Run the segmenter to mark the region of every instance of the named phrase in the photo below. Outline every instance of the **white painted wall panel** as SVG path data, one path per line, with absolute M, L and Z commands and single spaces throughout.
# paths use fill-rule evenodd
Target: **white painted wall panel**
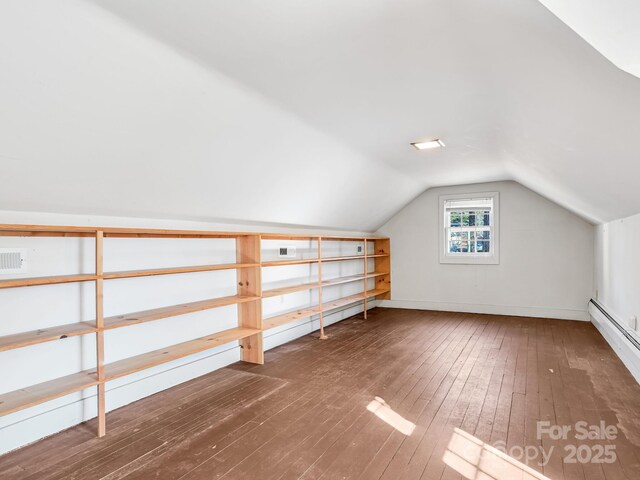
M 391 238 L 393 299 L 382 304 L 402 307 L 548 317 L 587 320 L 587 304 L 591 295 L 593 274 L 593 243 L 594 227 L 579 217 L 515 182 L 490 183 L 430 189 L 416 199 L 385 224 L 378 232 Z M 439 264 L 438 199 L 440 194 L 474 193 L 487 191 L 500 191 L 501 252 L 499 265 L 465 265 Z
M 595 275 L 594 296 L 605 309 L 625 326 L 629 327 L 629 319 L 633 316 L 640 317 L 640 214 L 600 225 L 596 228 L 595 253 Z

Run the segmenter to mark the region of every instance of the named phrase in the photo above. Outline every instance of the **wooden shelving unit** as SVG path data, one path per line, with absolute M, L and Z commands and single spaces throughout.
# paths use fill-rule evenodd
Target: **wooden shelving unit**
M 318 315 L 320 322 L 320 338 L 325 338 L 323 313 L 360 302 L 365 304 L 365 319 L 367 300 L 374 298 L 390 298 L 390 239 L 260 233 L 61 226 L 19 225 L 0 225 L 0 236 L 49 237 L 92 237 L 95 241 L 95 271 L 91 273 L 0 280 L 0 289 L 82 282 L 95 282 L 95 321 L 79 322 L 0 336 L 0 352 L 90 334 L 96 335 L 96 367 L 0 395 L 0 417 L 88 388 L 98 387 L 98 436 L 106 434 L 105 385 L 109 381 L 229 343 L 238 342 L 241 349 L 241 359 L 246 362 L 264 364 L 263 331 L 301 319 Z M 219 270 L 236 270 L 237 295 L 227 296 L 105 317 L 103 292 L 105 281 L 162 275 L 175 275 Z M 103 262 L 104 241 L 108 238 L 217 238 L 236 239 L 236 262 L 231 264 L 202 265 L 113 272 L 104 272 Z M 216 332 L 209 335 L 109 363 L 104 360 L 104 331 L 231 305 L 237 305 L 237 327 Z M 317 281 L 262 291 L 262 268 L 317 263 L 318 275 Z M 317 254 L 315 258 L 272 261 L 261 262 L 262 240 L 308 240 L 317 242 Z M 318 290 L 318 304 L 263 319 L 262 299 L 306 290 Z M 322 241 L 338 241 L 363 242 L 365 248 L 362 255 L 322 257 Z M 322 264 L 343 261 L 363 261 L 363 273 L 333 278 L 322 278 Z M 362 281 L 363 292 L 323 303 L 322 288 Z M 367 291 L 367 280 L 375 278 L 375 288 Z M 375 267 L 371 272 L 368 267 L 370 259 L 374 259 Z M 373 253 L 368 253 L 370 243 L 373 243 Z
M 389 239 L 383 238 L 325 237 L 298 237 L 291 235 L 283 236 L 263 234 L 263 239 L 274 240 L 282 239 L 293 240 L 309 240 L 317 242 L 318 252 L 316 258 L 261 262 L 263 267 L 272 267 L 303 264 L 318 264 L 318 281 L 276 288 L 263 291 L 262 298 L 266 298 L 312 289 L 318 290 L 318 304 L 269 317 L 263 320 L 263 329 L 268 330 L 298 320 L 318 315 L 320 326 L 320 338 L 325 340 L 323 314 L 341 307 L 360 302 L 364 303 L 364 319 L 367 317 L 367 301 L 372 298 L 389 298 L 390 290 L 390 256 Z M 327 279 L 323 279 L 322 264 L 342 261 L 363 261 L 363 273 L 349 276 Z M 363 242 L 363 253 L 359 255 L 322 257 L 322 240 L 335 241 Z M 363 283 L 363 292 L 323 303 L 322 289 L 327 287 L 359 281 Z M 371 278 L 376 279 L 376 288 L 365 293 L 367 282 Z M 368 259 L 373 259 L 375 263 L 375 270 L 369 272 Z M 369 243 L 373 243 L 373 253 L 368 252 Z

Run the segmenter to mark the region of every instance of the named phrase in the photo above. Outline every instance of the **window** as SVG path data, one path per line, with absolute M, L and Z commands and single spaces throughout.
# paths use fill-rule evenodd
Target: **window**
M 441 195 L 439 204 L 440 250 L 440 263 L 481 264 L 499 264 L 499 195 L 497 191 L 485 193 L 450 195 Z

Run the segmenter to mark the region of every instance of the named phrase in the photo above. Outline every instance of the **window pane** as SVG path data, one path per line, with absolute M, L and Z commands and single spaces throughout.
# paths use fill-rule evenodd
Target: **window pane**
M 485 212 L 479 209 L 476 213 L 476 226 L 481 227 L 486 226 L 484 225 L 489 225 L 489 217 L 488 212 Z M 485 213 L 487 213 L 486 217 L 485 218 Z
M 490 251 L 490 241 L 483 240 L 477 242 L 477 252 L 480 253 L 489 253 Z
M 469 238 L 469 232 L 462 232 L 462 238 L 460 242 L 460 252 L 463 253 L 469 253 L 469 243 L 470 245 Z
M 479 259 L 477 263 L 485 263 L 486 257 L 491 255 L 495 246 L 491 244 L 498 241 L 497 235 L 492 233 L 493 229 L 493 222 L 497 220 L 493 218 L 494 204 L 498 200 L 490 196 L 486 198 L 472 194 L 470 199 L 462 197 L 443 201 L 446 226 L 444 236 L 445 243 L 444 248 L 445 256 L 469 258 L 471 263 L 475 263 L 472 257 L 485 257 L 484 259 Z M 451 263 L 455 260 L 448 262 L 446 260 L 442 263 Z

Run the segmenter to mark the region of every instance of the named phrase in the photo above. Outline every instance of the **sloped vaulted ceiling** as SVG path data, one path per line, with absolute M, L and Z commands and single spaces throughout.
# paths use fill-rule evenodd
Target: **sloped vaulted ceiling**
M 596 223 L 640 212 L 640 146 L 640 80 L 619 70 L 536 0 L 324 0 L 319 2 L 244 0 L 77 0 L 16 2 L 3 2 L 0 18 L 0 100 L 0 158 L 3 174 L 12 179 L 0 188 L 0 209 L 9 209 L 256 221 L 373 230 L 427 187 L 505 179 L 514 179 Z M 408 143 L 432 137 L 444 138 L 446 149 L 418 153 Z
M 636 0 L 540 0 L 543 4 L 616 66 L 633 75 L 640 77 L 640 3 Z

